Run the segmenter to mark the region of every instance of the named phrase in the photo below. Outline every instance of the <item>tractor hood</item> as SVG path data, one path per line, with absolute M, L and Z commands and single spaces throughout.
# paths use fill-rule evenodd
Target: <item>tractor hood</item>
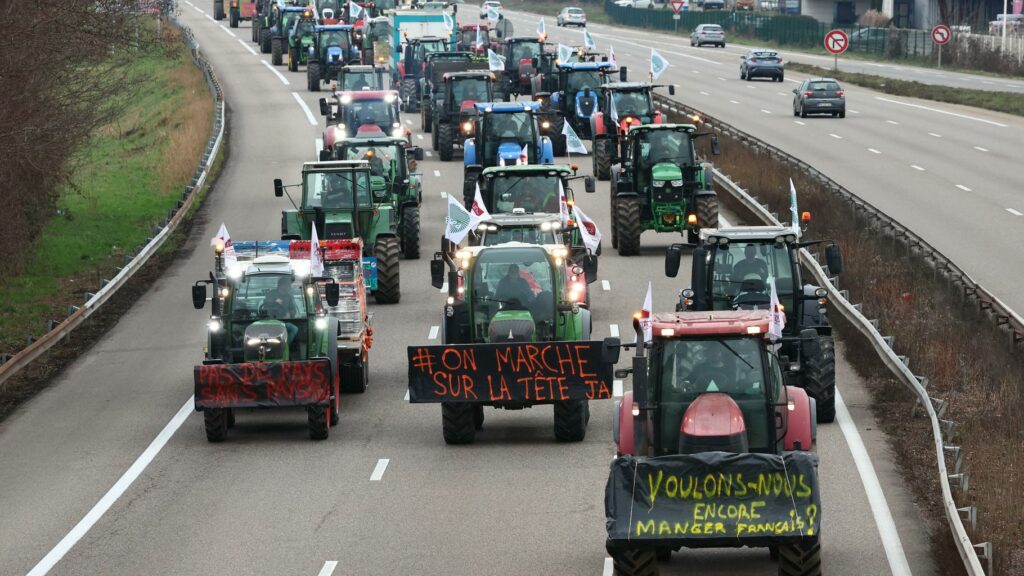
M 499 145 L 498 150 L 498 156 L 499 160 L 504 160 L 507 162 L 511 161 L 513 163 L 519 159 L 522 151 L 522 146 L 514 142 L 504 142 Z
M 350 239 L 354 239 L 354 230 L 352 213 L 346 210 L 339 210 L 324 213 L 323 230 L 321 239 L 327 240 Z
M 652 169 L 651 177 L 653 181 L 665 181 L 682 180 L 682 172 L 679 166 L 667 162 L 663 162 L 655 165 Z
M 287 329 L 284 323 L 278 320 L 259 320 L 249 325 L 245 330 L 243 340 L 244 357 L 246 362 L 271 362 L 288 361 L 288 354 L 289 346 Z
M 336 62 L 342 60 L 342 56 L 343 52 L 341 47 L 335 46 L 329 46 L 326 51 L 327 58 L 328 62 Z

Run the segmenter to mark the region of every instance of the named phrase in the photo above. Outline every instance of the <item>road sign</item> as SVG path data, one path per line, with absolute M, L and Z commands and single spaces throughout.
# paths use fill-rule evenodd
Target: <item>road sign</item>
M 682 10 L 685 4 L 684 0 L 672 0 L 670 3 L 672 9 L 677 16 Z
M 949 27 L 942 25 L 936 25 L 931 32 L 931 37 L 936 44 L 943 45 L 949 42 L 951 38 L 951 33 Z
M 849 36 L 842 30 L 835 29 L 828 32 L 825 37 L 824 44 L 827 51 L 835 55 L 841 54 L 846 51 L 849 45 Z

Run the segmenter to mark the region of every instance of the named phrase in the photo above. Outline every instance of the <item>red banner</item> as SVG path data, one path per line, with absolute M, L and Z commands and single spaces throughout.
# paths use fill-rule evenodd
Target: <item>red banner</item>
M 316 404 L 325 404 L 329 401 L 331 389 L 331 365 L 328 359 L 316 359 L 308 361 L 296 362 L 222 364 L 205 364 L 194 367 L 195 395 L 195 408 L 240 408 L 270 406 L 304 406 Z

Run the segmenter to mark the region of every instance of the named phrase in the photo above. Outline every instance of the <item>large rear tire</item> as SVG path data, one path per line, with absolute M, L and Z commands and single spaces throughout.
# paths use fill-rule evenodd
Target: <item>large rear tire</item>
M 430 105 L 422 105 L 421 108 L 421 126 L 422 130 L 426 133 L 430 133 L 432 130 L 432 110 Z
M 405 109 L 404 111 L 409 112 L 415 111 L 417 100 L 417 80 L 410 78 L 406 78 L 401 81 L 400 86 L 400 97 Z
M 318 92 L 320 89 L 321 72 L 319 63 L 310 62 L 307 66 L 307 78 L 308 90 L 312 92 Z
M 313 405 L 307 407 L 308 426 L 310 439 L 315 440 L 323 440 L 329 437 L 330 406 L 325 406 Z
M 283 59 L 283 44 L 281 38 L 271 38 L 271 63 L 276 66 L 281 66 Z
M 400 296 L 399 262 L 400 252 L 400 243 L 397 237 L 384 237 L 377 239 L 374 248 L 374 253 L 377 259 L 378 283 L 375 295 L 376 302 L 380 304 L 395 304 L 399 302 Z
M 439 124 L 436 120 L 432 123 L 431 138 L 431 144 L 432 148 L 435 152 L 439 150 L 439 131 L 440 129 Z
M 402 218 L 401 239 L 403 254 L 404 258 L 410 260 L 420 258 L 420 215 L 418 206 L 407 206 L 402 209 Z
M 228 413 L 227 409 L 219 408 L 206 408 L 203 410 L 204 416 L 204 425 L 207 438 L 209 442 L 216 443 L 222 442 L 226 439 L 228 427 Z
M 232 28 L 239 28 L 240 17 L 238 9 L 231 9 L 230 12 L 229 26 Z
M 215 0 L 213 4 L 214 20 L 220 21 L 224 19 L 225 17 L 224 5 L 223 0 Z
M 446 444 L 469 444 L 475 440 L 476 427 L 475 418 L 475 408 L 473 404 L 467 403 L 442 403 L 443 434 Z
M 616 209 L 617 245 L 618 253 L 622 256 L 631 256 L 639 253 L 641 232 L 640 211 L 640 202 L 638 197 L 618 197 L 616 201 Z
M 628 549 L 617 551 L 612 555 L 614 570 L 614 574 L 622 576 L 658 576 L 659 572 L 655 550 L 640 550 Z
M 451 161 L 454 154 L 453 132 L 452 125 L 448 123 L 440 123 L 437 127 L 438 150 L 441 161 Z
M 803 368 L 803 386 L 806 391 L 817 402 L 817 423 L 832 423 L 835 418 L 835 359 L 834 342 L 832 336 L 818 336 L 820 353 L 814 356 L 806 355 L 802 358 Z
M 588 404 L 586 400 L 570 400 L 572 401 L 557 402 L 553 405 L 554 409 L 554 432 L 556 440 L 563 442 L 578 442 L 584 440 L 586 433 Z
M 260 47 L 261 53 L 267 54 L 272 52 L 272 35 L 270 29 L 262 29 L 260 32 Z
M 564 125 L 565 121 L 564 117 L 558 116 L 552 123 L 550 134 L 554 156 L 559 157 L 565 156 L 567 152 L 567 141 L 565 135 L 561 133 L 564 129 Z
M 822 570 L 820 540 L 816 539 L 813 544 L 805 545 L 801 544 L 783 545 L 778 546 L 778 576 L 821 576 Z
M 594 175 L 600 180 L 610 180 L 611 152 L 611 142 L 606 138 L 594 139 L 593 150 L 593 165 Z
M 610 187 L 610 207 L 611 229 L 611 240 L 613 249 L 618 247 L 617 220 L 617 209 L 616 196 L 617 192 L 616 181 L 612 179 Z

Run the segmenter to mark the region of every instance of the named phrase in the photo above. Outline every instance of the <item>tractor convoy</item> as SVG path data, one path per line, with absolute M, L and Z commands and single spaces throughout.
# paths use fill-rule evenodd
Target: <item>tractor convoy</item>
M 304 72 L 309 92 L 327 91 L 318 103 L 324 126 L 315 157 L 273 183 L 275 197 L 288 199 L 280 215 L 280 240 L 231 241 L 224 226 L 213 241 L 214 269 L 191 287 L 194 308 L 210 307 L 203 360 L 194 369 L 195 409 L 202 412 L 208 441 L 223 442 L 243 410 L 281 408 L 304 409 L 310 438 L 322 441 L 341 420 L 345 395 L 368 391 L 370 357 L 375 335 L 372 305 L 397 305 L 401 300 L 400 268 L 406 267 L 405 290 L 423 291 L 427 280 L 413 275 L 424 245 L 440 246 L 428 263 L 438 319 L 430 341 L 406 346 L 408 403 L 440 405 L 441 439 L 451 446 L 496 440 L 505 417 L 483 429 L 487 408 L 513 411 L 551 405 L 551 431 L 556 442 L 583 442 L 594 410 L 612 411 L 614 451 L 605 489 L 606 547 L 616 574 L 651 576 L 679 548 L 767 547 L 782 576 L 821 575 L 821 504 L 815 443 L 818 425 L 835 419 L 835 353 L 824 288 L 802 283 L 799 249 L 820 243 L 801 239 L 810 215 L 798 217 L 794 192 L 791 226 L 722 227 L 710 158 L 720 153 L 718 138 L 698 123 L 671 123 L 652 97 L 655 89 L 676 87 L 630 80 L 611 54 L 547 43 L 545 34 L 516 37 L 504 17 L 460 23 L 457 5 L 421 4 L 215 0 L 216 17 L 252 21 L 252 39 L 276 66 Z M 585 211 L 608 205 L 607 227 L 618 256 L 638 256 L 644 230 L 680 236 L 665 249 L 665 274 L 675 278 L 686 254 L 692 271 L 673 313 L 647 307 L 633 316 L 634 342 L 595 338 L 593 301 L 603 243 L 597 223 Z M 823 251 L 832 274 L 843 269 L 838 246 L 828 243 Z M 591 155 L 592 175 L 581 174 L 570 154 Z M 425 160 L 447 170 L 443 179 L 420 176 Z M 607 201 L 592 202 L 599 180 L 609 180 Z M 627 368 L 616 369 L 622 348 L 634 351 Z M 429 137 L 436 156 L 415 144 Z M 420 134 L 412 134 L 412 113 L 418 113 Z M 462 155 L 461 194 L 455 164 Z

